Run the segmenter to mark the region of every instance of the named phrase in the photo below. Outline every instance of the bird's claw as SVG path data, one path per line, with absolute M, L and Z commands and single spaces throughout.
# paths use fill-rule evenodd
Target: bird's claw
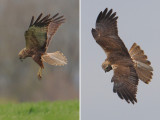
M 40 68 L 37 75 L 38 75 L 38 79 L 41 80 L 42 76 L 42 69 Z

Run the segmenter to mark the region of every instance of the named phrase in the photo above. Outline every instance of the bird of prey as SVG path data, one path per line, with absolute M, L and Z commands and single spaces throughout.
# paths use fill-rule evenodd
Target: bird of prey
M 50 14 L 42 18 L 42 15 L 44 14 L 41 13 L 38 18 L 34 21 L 34 17 L 33 15 L 28 29 L 25 33 L 25 35 L 26 47 L 21 50 L 18 55 L 19 55 L 19 59 L 24 59 L 27 57 L 32 57 L 32 58 L 40 67 L 39 71 L 38 72 L 38 77 L 39 79 L 42 78 L 42 69 L 44 69 L 43 61 L 51 65 L 60 66 L 67 64 L 67 60 L 65 56 L 59 51 L 54 52 L 52 53 L 48 53 L 46 52 L 48 48 L 49 44 L 53 37 L 55 33 L 61 24 L 64 23 L 65 19 L 64 16 L 59 16 L 59 13 L 56 14 L 52 17 L 50 17 Z
M 120 37 L 118 35 L 117 25 L 117 21 L 118 17 L 116 16 L 116 12 L 113 13 L 111 8 L 109 11 L 107 8 L 105 10 L 100 12 L 97 18 L 96 23 L 96 28 L 91 30 L 93 36 L 96 41 L 103 49 L 107 57 L 104 62 L 103 61 L 102 67 L 105 72 L 109 72 L 110 70 L 114 70 L 114 74 L 110 82 L 114 82 L 113 91 L 113 92 L 118 94 L 118 95 L 121 99 L 125 99 L 129 104 L 130 102 L 133 104 L 137 101 L 136 97 L 137 91 L 137 87 L 139 79 L 143 81 L 143 82 L 147 84 L 151 81 L 152 77 L 152 73 L 153 69 L 150 65 L 151 65 L 150 61 L 147 60 L 147 56 L 145 55 L 143 50 L 135 43 L 132 46 L 129 51 L 128 51 Z

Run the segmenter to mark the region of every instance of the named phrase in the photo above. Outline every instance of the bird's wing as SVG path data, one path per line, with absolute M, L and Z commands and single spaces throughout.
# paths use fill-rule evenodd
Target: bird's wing
M 115 51 L 123 51 L 123 52 L 128 54 L 128 51 L 123 42 L 118 35 L 117 25 L 117 21 L 118 17 L 116 16 L 116 12 L 112 13 L 112 9 L 108 11 L 107 7 L 103 12 L 101 11 L 98 16 L 96 22 L 96 29 L 92 29 L 92 34 L 98 44 L 103 48 L 106 53 L 108 52 Z
M 56 31 L 60 24 L 64 22 L 64 20 L 63 16 L 58 17 L 58 13 L 52 17 L 50 19 L 50 15 L 48 15 L 44 17 L 41 20 L 42 14 L 43 13 L 41 13 L 34 23 L 34 16 L 32 17 L 29 28 L 25 33 L 26 44 L 26 48 L 29 49 L 36 49 L 44 51 L 46 50 L 46 46 L 49 44 L 48 40 L 49 42 Z M 51 29 L 53 29 L 52 31 L 51 33 Z M 53 24 L 55 25 L 52 25 Z
M 112 67 L 114 71 L 114 74 L 111 81 L 114 82 L 113 91 L 113 92 L 118 94 L 118 95 L 121 99 L 125 99 L 128 103 L 132 102 L 134 104 L 136 102 L 137 102 L 136 96 L 137 90 L 138 81 L 138 77 L 135 69 L 134 66 L 130 65 L 132 66 L 128 67 L 120 65 L 113 65 Z
M 58 15 L 58 13 L 52 17 L 53 19 L 53 21 L 49 24 L 48 28 L 47 37 L 47 39 L 48 37 L 46 46 L 47 48 L 49 44 L 52 39 L 52 38 L 61 24 L 65 22 L 65 20 L 64 16 L 57 17 Z
M 140 79 L 145 83 L 147 84 L 151 81 L 153 73 L 152 74 L 153 69 L 151 65 L 151 63 L 148 59 L 147 61 L 147 56 L 145 55 L 143 50 L 135 43 L 134 43 L 129 51 L 129 53 L 134 63 L 135 68 L 139 78 Z

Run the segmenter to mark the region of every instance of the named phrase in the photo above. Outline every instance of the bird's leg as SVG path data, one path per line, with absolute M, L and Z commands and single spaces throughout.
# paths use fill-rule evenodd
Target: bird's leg
M 39 81 L 42 77 L 42 68 L 40 66 L 37 76 L 38 74 L 38 76 Z
M 41 59 L 41 54 L 36 54 L 38 55 L 33 55 L 32 57 L 35 62 L 40 66 L 39 70 L 37 74 L 38 75 L 38 79 L 41 79 L 42 77 L 42 69 L 44 68 L 43 63 Z

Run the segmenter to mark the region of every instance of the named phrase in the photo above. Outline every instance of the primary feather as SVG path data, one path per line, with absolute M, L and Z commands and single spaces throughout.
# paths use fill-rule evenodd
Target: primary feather
M 49 19 L 50 15 L 50 14 L 41 19 L 42 15 L 42 13 L 41 13 L 34 23 L 34 17 L 32 17 L 31 22 L 29 28 L 25 33 L 26 44 L 26 48 L 32 49 L 36 49 L 44 51 L 46 51 L 47 48 L 53 36 L 57 30 L 59 26 L 63 23 L 64 23 L 65 19 L 64 17 L 63 19 L 63 16 L 58 17 L 59 13 L 58 13 L 52 17 L 50 18 Z

